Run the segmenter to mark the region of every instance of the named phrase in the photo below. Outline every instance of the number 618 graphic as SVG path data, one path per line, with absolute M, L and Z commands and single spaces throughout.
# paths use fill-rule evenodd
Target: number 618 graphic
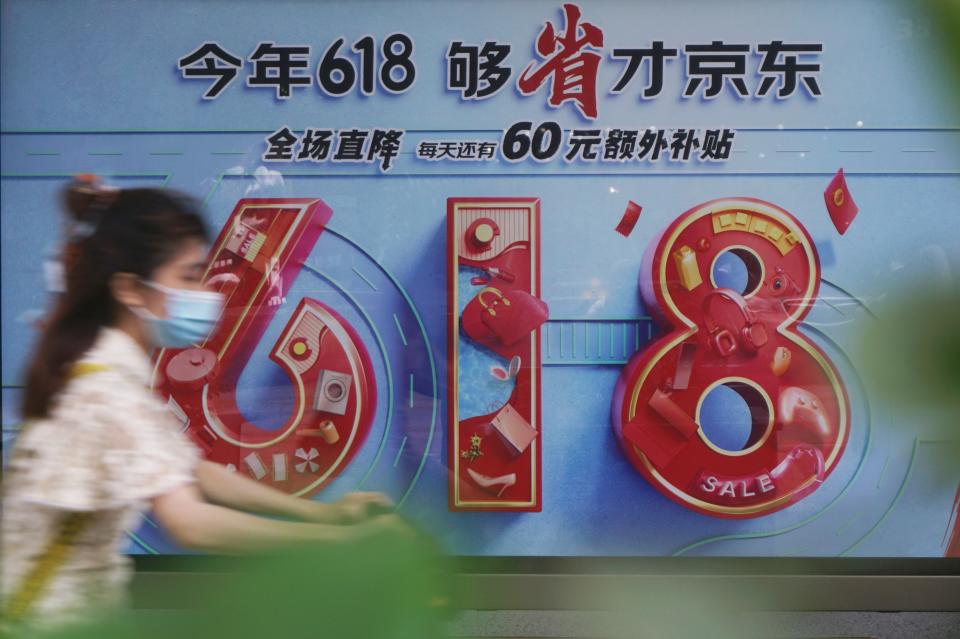
M 292 282 L 331 217 L 332 211 L 320 199 L 241 199 L 221 231 L 211 251 L 206 283 L 226 296 L 225 312 L 216 330 L 205 343 L 184 350 L 161 350 L 157 356 L 153 383 L 206 457 L 294 495 L 309 495 L 321 489 L 347 465 L 369 433 L 376 406 L 376 387 L 371 360 L 357 333 L 341 316 L 317 299 L 302 298 L 271 351 L 270 358 L 283 369 L 294 391 L 294 408 L 281 428 L 272 431 L 245 420 L 236 401 L 238 379 L 277 310 L 281 307 Z
M 680 215 L 654 240 L 644 257 L 640 281 L 642 300 L 668 332 L 628 362 L 617 385 L 612 408 L 613 428 L 629 460 L 652 484 L 672 500 L 704 514 L 730 518 L 756 517 L 782 509 L 816 490 L 837 465 L 849 436 L 850 410 L 846 392 L 836 369 L 823 352 L 796 329 L 815 301 L 820 283 L 819 257 L 807 232 L 791 214 L 773 204 L 748 197 L 708 201 Z M 750 433 L 744 445 L 734 451 L 713 443 L 702 427 L 701 412 L 706 396 L 720 384 L 738 393 L 750 409 Z M 743 292 L 718 286 L 713 277 L 715 262 L 728 252 L 740 258 L 746 266 L 747 284 Z

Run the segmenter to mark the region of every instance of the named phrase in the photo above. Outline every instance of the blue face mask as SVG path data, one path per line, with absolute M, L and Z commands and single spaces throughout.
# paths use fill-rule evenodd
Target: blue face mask
M 131 308 L 131 311 L 146 322 L 150 328 L 153 343 L 158 347 L 169 348 L 183 348 L 203 341 L 212 333 L 220 317 L 224 304 L 224 296 L 216 292 L 177 289 L 146 281 L 147 286 L 164 293 L 166 317 L 162 318 L 143 308 Z

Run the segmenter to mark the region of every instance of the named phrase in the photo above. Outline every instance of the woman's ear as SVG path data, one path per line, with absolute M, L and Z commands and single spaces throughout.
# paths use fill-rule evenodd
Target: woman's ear
M 139 279 L 135 274 L 129 273 L 115 273 L 110 278 L 109 285 L 112 296 L 118 303 L 127 308 L 135 308 L 147 306 Z

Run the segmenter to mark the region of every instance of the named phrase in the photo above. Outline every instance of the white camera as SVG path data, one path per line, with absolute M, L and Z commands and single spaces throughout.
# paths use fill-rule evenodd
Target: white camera
M 346 411 L 352 383 L 352 375 L 329 370 L 321 370 L 314 403 L 314 408 L 319 411 L 340 415 L 344 415 Z

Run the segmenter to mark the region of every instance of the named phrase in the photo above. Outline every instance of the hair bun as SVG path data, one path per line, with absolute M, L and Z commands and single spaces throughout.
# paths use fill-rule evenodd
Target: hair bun
M 62 202 L 67 213 L 77 221 L 88 221 L 91 216 L 101 211 L 111 203 L 118 191 L 116 187 L 106 186 L 100 177 L 94 174 L 85 173 L 74 175 L 72 181 L 62 190 Z

